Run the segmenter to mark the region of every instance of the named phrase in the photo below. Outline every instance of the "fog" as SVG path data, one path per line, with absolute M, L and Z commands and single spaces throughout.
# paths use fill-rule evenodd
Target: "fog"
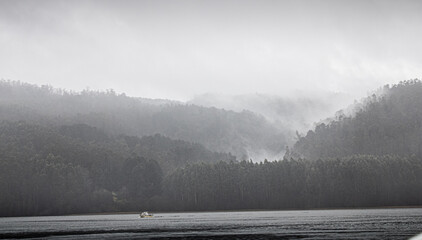
M 0 225 L 3 217 L 113 213 L 219 211 L 236 211 L 287 210 L 293 216 L 312 209 L 388 208 L 389 213 L 396 207 L 415 212 L 422 203 L 422 80 L 422 0 L 227 0 L 223 1 L 201 0 L 0 0 Z M 159 216 L 144 228 L 101 229 L 93 218 L 67 233 L 50 231 L 35 227 L 29 232 L 18 226 L 21 218 L 11 222 L 4 218 L 10 228 L 0 229 L 0 238 L 53 236 L 95 238 L 102 232 L 112 238 L 167 231 L 168 224 Z M 346 231 L 344 226 L 353 226 L 353 220 L 338 221 L 327 229 L 337 237 L 341 231 L 345 239 L 372 238 L 407 238 L 416 233 L 396 214 L 391 214 L 388 229 L 404 229 L 407 234 L 380 230 Z M 216 238 L 254 239 L 267 237 L 252 228 L 238 235 L 232 231 L 237 226 L 214 222 Z M 180 215 L 172 220 L 186 226 L 176 231 L 193 233 L 182 237 L 195 238 L 211 229 L 202 223 L 192 226 L 192 221 Z M 300 230 L 300 236 L 289 228 L 287 232 L 268 236 L 272 238 L 295 238 L 313 235 L 301 224 L 295 224 Z M 95 226 L 96 231 L 85 231 L 82 225 Z M 421 223 L 422 219 L 412 218 L 413 223 Z M 63 223 L 53 219 L 50 225 Z M 318 237 L 327 235 L 320 231 Z
M 292 91 L 291 93 L 280 96 L 265 94 L 251 94 L 235 95 L 213 94 L 207 94 L 197 95 L 187 103 L 208 107 L 215 107 L 239 112 L 245 110 L 254 112 L 263 116 L 268 120 L 273 123 L 284 131 L 291 130 L 290 138 L 294 138 L 296 130 L 300 132 L 305 132 L 312 128 L 314 124 L 326 119 L 328 116 L 332 116 L 337 110 L 347 108 L 353 101 L 353 96 L 343 93 L 336 93 L 320 91 L 307 92 L 301 91 Z
M 264 94 L 280 96 L 300 90 L 309 93 L 321 91 L 344 94 L 356 99 L 365 96 L 368 90 L 377 88 L 385 84 L 421 76 L 422 62 L 420 56 L 422 52 L 421 38 L 422 6 L 421 1 L 44 1 L 12 1 L 2 0 L 0 6 L 0 78 L 22 81 L 37 84 L 48 84 L 61 88 L 79 91 L 85 89 L 113 89 L 131 96 L 187 101 L 206 92 L 227 95 Z

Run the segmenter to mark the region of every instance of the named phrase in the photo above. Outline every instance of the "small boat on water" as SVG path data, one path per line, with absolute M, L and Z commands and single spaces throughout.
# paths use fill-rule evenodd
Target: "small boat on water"
M 152 216 L 154 215 L 147 212 L 143 212 L 140 214 L 140 218 L 154 217 Z

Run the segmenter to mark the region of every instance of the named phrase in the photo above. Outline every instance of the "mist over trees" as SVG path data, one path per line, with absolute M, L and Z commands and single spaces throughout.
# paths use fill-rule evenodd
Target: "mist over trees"
M 421 154 L 422 144 L 422 83 L 418 80 L 408 80 L 391 87 L 386 86 L 370 97 L 352 107 L 355 111 L 339 111 L 335 120 L 317 125 L 314 131 L 310 130 L 305 137 L 300 137 L 292 149 L 287 151 L 284 159 L 280 161 L 257 163 L 248 162 L 216 164 L 212 165 L 200 164 L 177 171 L 170 176 L 172 185 L 169 189 L 170 196 L 180 210 L 243 209 L 259 208 L 268 209 L 345 207 L 363 207 L 407 205 L 420 205 L 422 201 L 422 194 L 419 190 L 422 186 L 422 158 Z
M 179 102 L 166 100 L 156 100 L 128 97 L 123 94 L 116 94 L 112 89 L 105 92 L 91 91 L 87 90 L 79 93 L 70 92 L 46 86 L 38 86 L 19 82 L 7 81 L 0 81 L 0 120 L 16 121 L 23 120 L 31 123 L 45 125 L 51 124 L 56 125 L 68 125 L 81 123 L 96 127 L 114 135 L 123 134 L 142 137 L 156 134 L 160 134 L 174 139 L 178 139 L 201 144 L 213 151 L 229 152 L 238 157 L 248 159 L 249 153 L 264 151 L 270 154 L 275 155 L 283 151 L 287 143 L 285 134 L 259 114 L 248 111 L 235 112 L 215 108 L 184 104 Z
M 343 93 L 321 92 L 306 92 L 294 91 L 296 92 L 285 94 L 279 96 L 264 94 L 247 94 L 231 96 L 232 95 L 212 94 L 210 93 L 201 95 L 197 95 L 188 102 L 196 105 L 231 110 L 239 112 L 245 110 L 251 111 L 260 114 L 282 131 L 286 136 L 288 145 L 293 145 L 296 140 L 296 131 L 305 132 L 314 127 L 314 123 L 325 119 L 334 112 L 347 106 L 353 100 L 351 96 Z
M 338 112 L 333 120 L 318 125 L 305 136 L 301 136 L 293 147 L 288 149 L 283 160 L 256 162 L 236 158 L 234 149 L 247 149 L 249 144 L 259 148 L 277 148 L 284 135 L 263 117 L 251 112 L 236 112 L 182 104 L 165 100 L 135 99 L 109 92 L 96 92 L 70 93 L 48 87 L 41 87 L 13 82 L 0 82 L 0 216 L 46 215 L 96 212 L 149 210 L 156 211 L 188 211 L 211 210 L 334 208 L 345 207 L 414 206 L 422 204 L 422 158 L 421 154 L 422 118 L 422 83 L 418 80 L 409 80 L 383 89 L 355 106 L 353 114 Z M 216 152 L 213 148 L 234 150 Z M 197 139 L 189 141 L 181 140 L 193 136 Z M 201 145 L 200 141 L 207 141 L 207 146 Z M 165 136 L 156 133 L 158 128 Z

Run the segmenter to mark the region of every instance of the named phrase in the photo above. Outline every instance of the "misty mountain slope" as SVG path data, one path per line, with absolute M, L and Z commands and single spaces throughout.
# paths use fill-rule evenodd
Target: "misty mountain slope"
M 236 111 L 248 110 L 260 114 L 279 128 L 285 135 L 289 144 L 293 144 L 296 139 L 295 131 L 303 132 L 313 127 L 316 122 L 319 122 L 329 116 L 335 111 L 344 107 L 352 100 L 351 96 L 339 93 L 323 92 L 306 92 L 294 91 L 296 92 L 278 96 L 263 94 L 226 95 L 212 94 L 211 93 L 195 96 L 189 103 L 207 107 L 214 107 Z
M 405 156 L 415 154 L 419 157 L 422 153 L 422 83 L 418 80 L 408 80 L 400 83 L 391 87 L 387 86 L 376 94 L 369 97 L 361 104 L 356 106 L 357 112 L 350 116 L 339 114 L 336 119 L 326 124 L 319 124 L 313 131 L 309 131 L 305 136 L 300 138 L 295 144 L 293 148 L 293 155 L 298 154 L 303 157 L 311 159 L 315 159 L 329 157 L 339 157 L 357 154 L 370 154 L 375 155 L 392 154 L 403 155 Z
M 228 152 L 238 156 L 251 156 L 256 152 L 263 152 L 274 155 L 284 150 L 286 143 L 286 138 L 284 133 L 260 115 L 248 111 L 236 112 L 213 108 L 201 107 L 193 105 L 186 105 L 179 102 L 164 100 L 157 100 L 134 98 L 128 97 L 123 94 L 118 95 L 113 91 L 102 92 L 84 91 L 80 93 L 75 93 L 54 89 L 48 86 L 40 87 L 33 85 L 18 82 L 2 81 L 0 85 L 0 120 L 18 121 L 23 120 L 33 123 L 45 125 L 52 124 L 57 125 L 86 124 L 103 130 L 112 135 L 124 134 L 128 135 L 145 136 L 160 134 L 174 139 L 178 139 L 201 144 L 213 151 Z

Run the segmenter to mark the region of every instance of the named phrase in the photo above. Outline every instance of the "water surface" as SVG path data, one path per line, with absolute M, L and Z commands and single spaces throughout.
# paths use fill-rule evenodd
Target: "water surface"
M 0 218 L 0 238 L 31 238 L 54 239 L 195 239 L 199 238 L 214 239 L 407 239 L 422 232 L 422 208 L 410 208 L 408 209 L 369 209 L 345 210 L 277 211 L 233 212 L 168 213 L 157 214 L 152 218 L 140 219 L 138 214 L 104 215 L 65 216 L 33 217 Z

